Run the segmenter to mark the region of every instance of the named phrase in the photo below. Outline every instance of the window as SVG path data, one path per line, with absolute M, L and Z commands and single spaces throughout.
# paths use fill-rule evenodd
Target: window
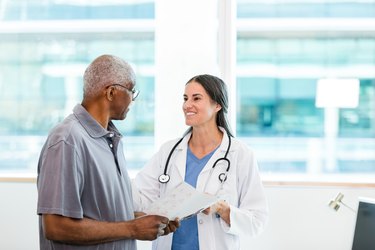
M 0 56 L 0 154 L 0 172 L 25 173 L 35 174 L 37 162 L 41 148 L 50 129 L 72 112 L 72 108 L 82 100 L 82 78 L 84 70 L 93 59 L 102 54 L 116 54 L 134 65 L 137 75 L 137 88 L 141 90 L 141 94 L 132 108 L 125 123 L 118 123 L 120 131 L 127 135 L 128 159 L 133 167 L 138 167 L 147 159 L 139 156 L 149 157 L 153 151 L 154 119 L 153 105 L 154 101 L 154 33 L 152 21 L 154 17 L 154 1 L 142 1 L 138 3 L 131 1 L 39 1 L 18 0 L 3 3 L 0 30 L 0 47 L 2 52 Z
M 139 169 L 151 156 L 161 142 L 182 134 L 185 129 L 179 115 L 182 98 L 183 84 L 195 74 L 212 73 L 222 77 L 230 74 L 231 80 L 227 81 L 231 96 L 231 121 L 237 135 L 255 150 L 262 173 L 280 174 L 375 173 L 375 28 L 375 5 L 372 1 L 312 0 L 289 1 L 237 0 L 235 53 L 236 61 L 232 63 L 231 45 L 233 36 L 227 26 L 224 6 L 232 1 L 159 2 L 156 9 L 155 1 L 81 0 L 36 1 L 19 0 L 4 2 L 0 8 L 0 124 L 0 173 L 7 172 L 34 173 L 40 151 L 49 130 L 69 113 L 82 96 L 82 74 L 87 65 L 98 55 L 106 53 L 119 55 L 134 65 L 138 77 L 137 87 L 142 91 L 125 122 L 115 122 L 125 137 L 125 149 L 130 168 Z M 335 110 L 315 106 L 317 83 L 322 78 L 359 79 L 358 107 L 350 108 L 339 107 Z M 166 99 L 160 89 L 168 89 L 170 93 Z M 195 12 L 195 16 L 192 21 L 185 15 Z M 327 131 L 332 129 L 336 131 L 332 136 Z
M 363 31 L 364 23 L 375 20 L 375 4 L 371 1 L 276 1 L 245 0 L 238 1 L 237 23 L 237 135 L 244 138 L 258 153 L 260 167 L 263 172 L 282 173 L 374 173 L 375 169 L 375 70 L 375 42 L 373 38 L 375 30 Z M 316 87 L 319 78 L 354 78 L 360 81 L 359 105 L 354 108 L 338 108 L 338 118 L 324 108 L 315 107 Z M 338 132 L 332 137 L 327 131 L 337 126 Z M 335 119 L 334 123 L 327 126 L 327 121 Z

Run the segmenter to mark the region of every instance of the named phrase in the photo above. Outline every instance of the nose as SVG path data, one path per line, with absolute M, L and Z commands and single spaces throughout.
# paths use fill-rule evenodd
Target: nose
M 191 102 L 189 100 L 185 100 L 187 101 L 184 101 L 183 105 L 183 109 L 185 109 L 185 110 L 191 107 Z

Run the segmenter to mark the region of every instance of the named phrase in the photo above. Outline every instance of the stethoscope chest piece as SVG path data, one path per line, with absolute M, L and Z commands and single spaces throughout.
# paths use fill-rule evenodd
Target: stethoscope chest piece
M 163 174 L 159 176 L 159 182 L 162 183 L 166 183 L 170 180 L 170 176 L 167 174 Z
M 230 168 L 230 162 L 228 158 L 227 157 L 226 159 L 227 155 L 226 153 L 225 157 L 217 159 L 213 166 L 212 165 L 212 169 L 216 167 L 216 165 L 219 161 L 223 161 L 227 163 L 227 166 L 226 171 L 220 174 L 219 174 L 218 178 L 221 183 L 224 183 L 227 179 L 227 174 Z M 228 148 L 227 153 L 229 150 Z
M 225 173 L 221 173 L 218 177 L 220 182 L 222 183 L 226 181 L 227 179 L 227 174 Z

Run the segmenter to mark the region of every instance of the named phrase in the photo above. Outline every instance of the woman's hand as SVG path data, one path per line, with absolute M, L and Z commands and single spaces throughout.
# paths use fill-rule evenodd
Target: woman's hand
M 216 213 L 222 219 L 230 226 L 230 207 L 228 203 L 226 201 L 222 200 L 223 201 L 219 201 L 210 207 L 204 210 L 203 213 L 207 215 L 209 214 Z

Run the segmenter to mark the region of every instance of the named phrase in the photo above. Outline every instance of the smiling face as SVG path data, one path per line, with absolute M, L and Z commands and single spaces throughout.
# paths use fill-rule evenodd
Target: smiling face
M 208 94 L 201 84 L 195 81 L 192 81 L 185 86 L 183 110 L 185 117 L 185 121 L 186 125 L 194 127 L 209 126 L 216 125 L 216 118 L 217 112 L 221 109 L 220 105 L 213 101 Z

